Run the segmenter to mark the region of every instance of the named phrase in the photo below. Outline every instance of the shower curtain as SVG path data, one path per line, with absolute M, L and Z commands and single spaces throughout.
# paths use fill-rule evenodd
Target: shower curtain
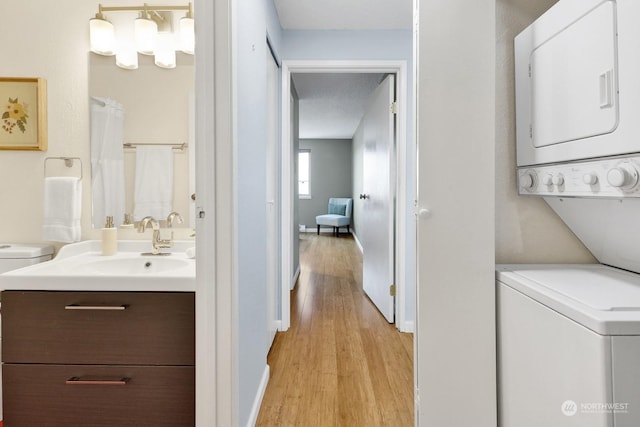
M 91 97 L 91 155 L 92 177 L 92 218 L 93 226 L 99 228 L 103 226 L 108 215 L 113 217 L 115 227 L 123 222 L 125 210 L 125 190 L 124 167 L 123 139 L 124 117 L 124 109 L 122 104 L 112 99 Z

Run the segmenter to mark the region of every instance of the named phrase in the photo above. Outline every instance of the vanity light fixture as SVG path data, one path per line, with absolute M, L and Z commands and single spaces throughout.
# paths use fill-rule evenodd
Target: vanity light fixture
M 180 50 L 185 53 L 193 55 L 195 47 L 195 38 L 194 23 L 193 12 L 191 3 L 189 3 L 189 9 L 186 16 L 180 19 Z
M 128 46 L 129 47 L 120 47 L 116 54 L 116 65 L 121 68 L 130 70 L 134 70 L 138 68 L 138 57 L 136 49 L 132 47 Z
M 158 35 L 158 25 L 151 17 L 146 9 L 148 5 L 144 5 L 145 10 L 141 14 L 134 22 L 134 37 L 137 51 L 142 54 L 147 55 L 154 55 L 156 48 L 156 39 Z
M 176 64 L 176 48 L 185 53 L 193 55 L 195 42 L 193 11 L 192 3 L 177 6 L 167 5 L 152 6 L 146 3 L 140 6 L 105 6 L 99 5 L 99 10 L 95 17 L 90 20 L 90 33 L 91 51 L 97 54 L 108 56 L 116 55 L 116 65 L 125 69 L 138 69 L 138 53 L 155 56 L 155 65 L 164 68 L 174 68 Z M 108 21 L 104 14 L 113 12 L 140 12 L 132 24 L 133 29 L 127 37 L 123 37 L 119 29 L 116 44 L 116 32 L 112 23 Z M 186 11 L 185 16 L 180 19 L 178 28 L 171 28 L 171 21 L 172 12 Z M 120 27 L 119 21 L 113 21 Z
M 157 37 L 157 46 L 155 52 L 155 64 L 159 67 L 164 68 L 171 69 L 176 67 L 176 53 L 173 40 L 174 36 L 170 33 L 160 33 Z
M 95 53 L 107 56 L 111 56 L 115 54 L 115 36 L 114 27 L 112 23 L 106 20 L 103 14 L 101 5 L 99 5 L 99 11 L 94 18 L 90 19 L 89 23 L 90 31 L 90 50 Z

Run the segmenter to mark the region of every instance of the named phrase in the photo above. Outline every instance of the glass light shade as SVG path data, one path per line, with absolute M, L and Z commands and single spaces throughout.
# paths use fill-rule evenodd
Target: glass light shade
M 111 56 L 115 54 L 115 38 L 114 25 L 104 19 L 94 18 L 89 20 L 90 34 L 90 50 L 95 53 L 107 56 Z
M 180 49 L 183 53 L 194 55 L 195 42 L 194 19 L 187 17 L 183 17 L 180 21 Z
M 157 39 L 155 57 L 155 63 L 158 67 L 171 69 L 176 67 L 176 56 L 173 33 L 159 33 Z
M 120 46 L 116 55 L 116 65 L 121 68 L 130 70 L 134 70 L 138 68 L 138 54 L 134 47 L 126 47 Z
M 155 50 L 156 39 L 158 31 L 156 22 L 150 19 L 141 18 L 137 18 L 134 23 L 134 35 L 137 52 L 147 55 L 153 55 Z

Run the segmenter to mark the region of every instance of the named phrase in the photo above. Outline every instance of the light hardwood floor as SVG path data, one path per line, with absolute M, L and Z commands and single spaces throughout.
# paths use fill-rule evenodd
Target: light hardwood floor
M 398 332 L 395 326 L 387 323 L 362 290 L 362 258 L 353 238 L 344 234 L 338 237 L 302 233 L 300 245 L 301 275 L 291 297 L 291 328 L 277 335 L 268 357 L 271 374 L 256 426 L 394 426 L 409 427 L 414 425 L 413 390 L 413 335 Z

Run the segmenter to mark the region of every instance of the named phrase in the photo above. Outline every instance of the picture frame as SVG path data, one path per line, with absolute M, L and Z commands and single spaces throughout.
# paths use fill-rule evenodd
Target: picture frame
M 42 78 L 0 77 L 0 150 L 26 150 L 47 151 L 47 111 L 46 80 Z

